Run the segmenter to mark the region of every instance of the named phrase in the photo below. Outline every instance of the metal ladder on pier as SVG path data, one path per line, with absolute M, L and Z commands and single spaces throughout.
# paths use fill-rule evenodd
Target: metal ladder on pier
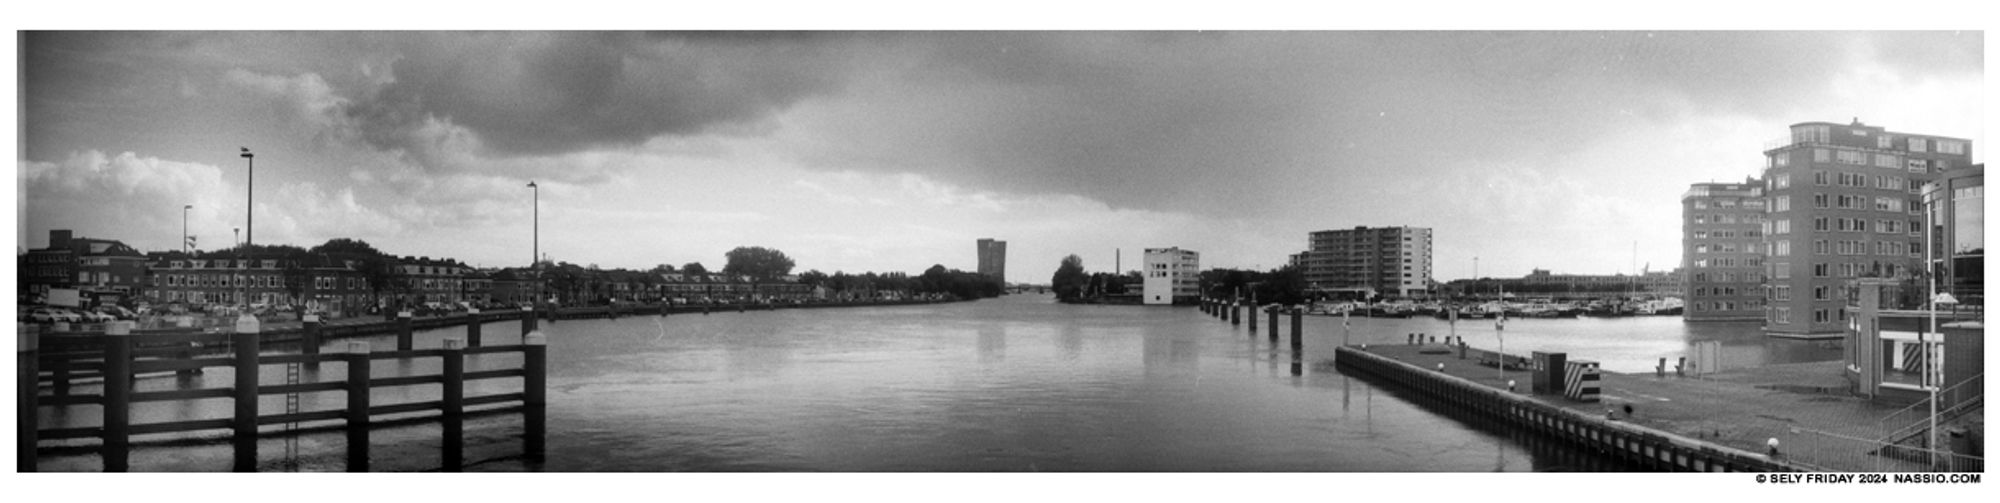
M 299 468 L 298 455 L 299 451 L 298 424 L 296 420 L 285 422 L 285 450 L 284 467 L 287 472 L 296 472 Z M 286 384 L 293 387 L 301 383 L 301 363 L 293 362 L 286 365 Z M 294 416 L 300 412 L 300 400 L 297 392 L 286 393 L 286 406 L 285 413 L 289 416 Z

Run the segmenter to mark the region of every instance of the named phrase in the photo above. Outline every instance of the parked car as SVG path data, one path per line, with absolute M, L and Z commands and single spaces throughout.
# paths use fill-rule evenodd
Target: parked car
M 83 322 L 94 323 L 103 323 L 117 320 L 117 317 L 93 309 L 91 310 L 80 310 L 78 314 Z
M 49 307 L 37 307 L 30 310 L 28 317 L 30 321 L 38 323 L 49 323 L 60 322 L 77 323 L 81 321 L 81 317 L 74 313 L 57 308 Z

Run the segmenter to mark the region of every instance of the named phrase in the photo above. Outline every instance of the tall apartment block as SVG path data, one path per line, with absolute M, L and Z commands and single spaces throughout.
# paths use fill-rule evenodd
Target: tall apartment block
M 1388 227 L 1372 228 L 1360 226 L 1350 229 L 1316 231 L 1309 233 L 1309 247 L 1307 251 L 1292 256 L 1293 265 L 1302 270 L 1308 291 L 1321 296 L 1341 298 L 1361 298 L 1373 295 L 1410 297 L 1430 294 L 1432 271 L 1432 230 L 1428 228 L 1406 227 Z
M 1754 178 L 1748 178 L 1742 183 L 1694 183 L 1681 199 L 1683 210 L 1683 263 L 1687 300 L 1683 316 L 1685 321 L 1754 321 L 1763 319 L 1765 298 L 1765 250 L 1763 230 L 1767 210 L 1763 182 Z
M 1763 177 L 1768 201 L 1765 233 L 1767 284 L 1764 331 L 1777 335 L 1805 337 L 1834 337 L 1845 332 L 1847 315 L 1841 293 L 1848 282 L 1861 277 L 1912 278 L 1922 274 L 1923 235 L 1921 189 L 1946 171 L 1971 165 L 1971 144 L 1965 139 L 1896 132 L 1856 122 L 1847 125 L 1812 121 L 1791 126 L 1789 138 L 1775 142 L 1764 152 L 1767 162 Z
M 1199 296 L 1199 254 L 1194 251 L 1171 248 L 1148 248 L 1144 250 L 1144 276 L 1142 282 L 1143 304 L 1160 305 L 1191 301 Z
M 1005 273 L 1006 253 L 1006 242 L 987 238 L 977 239 L 977 255 L 978 261 L 977 272 L 1000 280 L 1004 283 L 1006 279 Z

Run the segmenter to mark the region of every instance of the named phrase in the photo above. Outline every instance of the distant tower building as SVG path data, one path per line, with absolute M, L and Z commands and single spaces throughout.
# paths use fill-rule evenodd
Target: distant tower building
M 1004 283 L 1006 279 L 1005 273 L 1006 253 L 1006 242 L 987 238 L 977 240 L 978 267 L 977 272 L 1000 280 Z
M 1143 304 L 1173 304 L 1177 302 L 1190 302 L 1199 297 L 1198 275 L 1199 271 L 1199 253 L 1170 246 L 1169 248 L 1148 248 L 1144 250 Z
M 1763 235 L 1766 207 L 1763 181 L 1748 177 L 1743 183 L 1694 183 L 1681 199 L 1683 210 L 1683 261 L 1681 270 L 1685 272 L 1687 298 L 1683 314 L 1685 321 L 1761 320 L 1764 314 L 1765 254 Z
M 1317 231 L 1309 233 L 1309 250 L 1293 257 L 1292 262 L 1302 269 L 1308 292 L 1343 297 L 1359 298 L 1374 295 L 1411 297 L 1430 294 L 1432 273 L 1432 230 L 1428 228 L 1406 227 L 1371 228 L 1363 226 L 1350 229 Z
M 1804 337 L 1838 337 L 1848 328 L 1842 291 L 1854 279 L 1868 277 L 1915 279 L 1921 277 L 1924 232 L 1922 186 L 1937 180 L 1948 170 L 1971 165 L 1971 143 L 1964 139 L 1894 132 L 1855 121 L 1849 125 L 1812 121 L 1791 126 L 1789 136 L 1764 151 L 1767 161 L 1763 176 L 1769 205 L 1764 234 L 1768 275 L 1765 332 Z

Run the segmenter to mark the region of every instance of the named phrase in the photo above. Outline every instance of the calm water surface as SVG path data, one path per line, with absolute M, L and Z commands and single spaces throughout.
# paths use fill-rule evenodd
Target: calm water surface
M 1624 470 L 1625 466 L 1443 408 L 1438 404 L 1334 371 L 1329 360 L 1339 342 L 1400 344 L 1408 333 L 1449 334 L 1454 327 L 1433 319 L 1351 319 L 1307 317 L 1304 355 L 1246 330 L 1186 308 L 1060 305 L 1046 295 L 1017 295 L 975 302 L 940 305 L 685 315 L 561 322 L 546 326 L 550 348 L 548 459 L 536 464 L 518 458 L 519 416 L 487 417 L 467 426 L 469 457 L 480 470 L 617 471 L 1452 471 Z M 1838 347 L 1766 339 L 1753 324 L 1685 325 L 1676 317 L 1619 319 L 1510 320 L 1505 331 L 1508 352 L 1567 351 L 1572 359 L 1597 359 L 1612 371 L 1649 372 L 1657 358 L 1685 356 L 1695 340 L 1721 340 L 1726 366 L 1838 359 Z M 377 470 L 435 469 L 436 425 L 383 428 L 372 434 Z M 144 447 L 134 454 L 134 469 L 193 470 L 228 469 L 227 445 Z M 338 470 L 341 436 L 322 433 L 301 440 L 308 468 Z M 156 420 L 228 416 L 228 402 L 134 412 Z M 1476 347 L 1497 345 L 1491 320 L 1460 322 L 1455 329 Z M 436 398 L 435 386 L 376 392 L 376 404 Z M 435 369 L 434 360 L 376 363 L 377 376 Z M 95 469 L 77 456 L 45 458 L 44 469 Z M 488 324 L 487 340 L 511 344 L 516 323 Z M 462 328 L 421 333 L 417 347 L 433 347 Z M 467 370 L 518 366 L 518 357 L 469 363 Z M 282 456 L 283 444 L 267 439 L 261 452 L 267 464 Z M 227 369 L 214 369 L 196 380 L 227 387 Z M 340 406 L 337 392 L 309 402 L 307 409 Z M 96 422 L 45 412 L 44 424 Z M 505 392 L 518 381 L 506 380 L 468 394 Z M 282 366 L 266 368 L 265 383 L 282 381 Z M 142 382 L 142 388 L 178 386 L 171 378 Z M 283 397 L 269 397 L 263 408 L 281 410 Z

